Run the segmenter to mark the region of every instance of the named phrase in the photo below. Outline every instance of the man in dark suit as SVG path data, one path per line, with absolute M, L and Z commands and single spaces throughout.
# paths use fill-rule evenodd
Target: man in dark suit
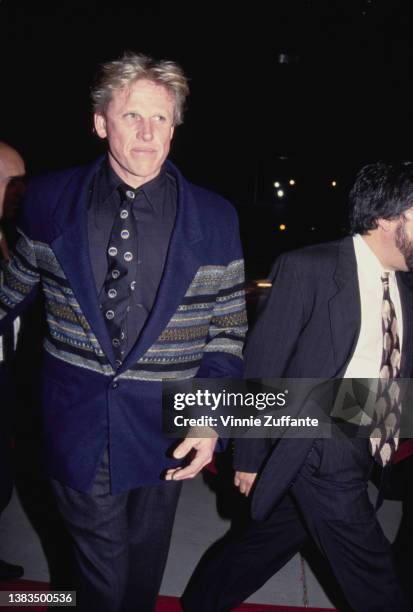
M 243 288 L 243 264 L 235 211 L 223 198 L 187 182 L 167 157 L 175 127 L 181 123 L 188 84 L 180 66 L 170 61 L 155 61 L 143 55 L 129 54 L 103 66 L 92 92 L 95 130 L 108 144 L 108 153 L 91 165 L 42 176 L 29 183 L 17 247 L 2 280 L 0 291 L 0 315 L 5 324 L 25 306 L 39 285 L 44 294 L 48 328 L 44 343 L 43 384 L 43 412 L 46 459 L 61 513 L 73 539 L 77 565 L 78 609 L 110 612 L 154 609 L 168 550 L 172 526 L 182 479 L 194 477 L 211 459 L 217 437 L 186 437 L 170 455 L 171 442 L 161 430 L 162 380 L 182 380 L 194 377 L 239 377 L 242 372 L 242 347 L 246 324 Z
M 13 487 L 13 473 L 11 457 L 11 442 L 10 423 L 14 400 L 14 386 L 12 378 L 12 366 L 19 324 L 17 319 L 0 337 L 0 393 L 2 409 L 1 413 L 0 434 L 0 515 L 7 506 L 11 498 Z M 9 221 L 14 219 L 18 205 L 20 201 L 21 191 L 19 186 L 25 173 L 25 164 L 19 153 L 13 148 L 4 142 L 0 142 L 0 219 L 3 214 Z M 24 571 L 22 567 L 0 560 L 0 580 L 9 580 L 19 578 L 23 575 Z M 9 251 L 5 228 L 0 225 L 0 266 L 9 259 Z
M 247 342 L 246 355 L 246 374 L 248 378 L 377 378 L 386 399 L 385 426 L 382 437 L 382 422 L 377 421 L 367 437 L 333 437 L 325 439 L 300 439 L 283 436 L 270 451 L 266 440 L 237 440 L 235 450 L 235 485 L 247 496 L 254 486 L 252 501 L 253 521 L 243 534 L 226 544 L 191 581 L 183 597 L 184 611 L 228 611 L 248 597 L 300 550 L 308 537 L 312 538 L 327 559 L 352 610 L 394 612 L 409 609 L 396 576 L 389 545 L 380 527 L 367 493 L 367 483 L 374 459 L 383 466 L 387 464 L 398 442 L 401 404 L 387 402 L 390 381 L 411 376 L 413 367 L 413 293 L 409 271 L 413 268 L 413 163 L 395 164 L 376 163 L 365 167 L 360 171 L 350 195 L 352 237 L 287 253 L 278 259 L 272 271 L 272 290 L 264 309 Z M 391 420 L 394 428 L 386 427 Z

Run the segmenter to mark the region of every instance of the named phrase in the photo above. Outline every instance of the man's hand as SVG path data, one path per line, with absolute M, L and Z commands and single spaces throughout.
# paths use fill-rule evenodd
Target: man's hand
M 211 462 L 218 437 L 215 435 L 212 437 L 187 437 L 178 445 L 173 454 L 176 459 L 180 459 L 184 457 L 193 450 L 195 451 L 194 456 L 189 465 L 183 468 L 180 467 L 167 470 L 165 477 L 166 480 L 182 480 L 195 477 L 201 471 L 203 467 Z
M 234 478 L 234 485 L 239 488 L 240 493 L 245 494 L 243 495 L 248 496 L 257 476 L 257 473 L 253 473 L 238 471 L 236 471 Z
M 10 256 L 5 236 L 3 231 L 0 228 L 0 259 L 2 258 L 7 261 L 11 260 L 10 259 Z

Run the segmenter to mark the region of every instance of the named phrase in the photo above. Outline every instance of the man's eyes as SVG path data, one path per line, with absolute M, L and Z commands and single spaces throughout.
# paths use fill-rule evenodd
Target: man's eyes
M 134 121 L 140 118 L 139 114 L 138 113 L 130 112 L 124 114 L 124 118 L 128 121 Z
M 140 119 L 141 119 L 141 116 L 137 113 L 131 112 L 124 114 L 125 118 L 133 120 Z M 167 121 L 167 117 L 163 115 L 154 115 L 152 118 L 154 121 L 162 123 Z

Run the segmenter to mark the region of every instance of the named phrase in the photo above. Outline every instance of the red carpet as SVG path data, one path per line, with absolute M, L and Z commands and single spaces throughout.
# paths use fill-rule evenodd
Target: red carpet
M 331 609 L 321 608 L 311 608 L 269 605 L 259 604 L 244 604 L 233 612 L 335 612 Z M 50 586 L 46 583 L 24 580 L 19 580 L 10 583 L 4 582 L 0 583 L 0 591 L 48 591 Z M 177 597 L 159 596 L 156 612 L 183 612 Z M 12 612 L 18 609 L 30 610 L 32 612 L 47 612 L 47 607 L 43 606 L 26 608 L 28 607 L 5 607 L 1 606 L 1 612 Z M 75 612 L 76 608 L 64 608 L 67 610 L 73 609 Z

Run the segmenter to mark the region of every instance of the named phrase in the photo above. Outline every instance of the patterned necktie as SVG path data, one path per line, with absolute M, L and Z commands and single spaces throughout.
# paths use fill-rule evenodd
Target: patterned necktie
M 391 299 L 389 289 L 389 273 L 385 272 L 381 278 L 383 287 L 382 316 L 382 324 L 383 342 L 382 355 L 378 385 L 377 398 L 373 418 L 373 430 L 370 437 L 370 444 L 371 452 L 376 461 L 383 466 L 389 462 L 393 452 L 397 449 L 399 440 L 401 413 L 400 390 L 396 379 L 400 376 L 400 361 L 401 357 L 398 330 L 398 325 L 394 305 Z
M 121 185 L 119 189 L 121 193 L 122 202 L 114 221 L 107 251 L 108 263 L 108 270 L 104 285 L 102 301 L 102 308 L 111 338 L 116 360 L 116 366 L 120 367 L 125 356 L 126 336 L 127 332 L 126 325 L 126 317 L 130 309 L 131 293 L 135 288 L 137 268 L 137 232 L 136 223 L 132 208 L 137 193 L 126 185 Z

